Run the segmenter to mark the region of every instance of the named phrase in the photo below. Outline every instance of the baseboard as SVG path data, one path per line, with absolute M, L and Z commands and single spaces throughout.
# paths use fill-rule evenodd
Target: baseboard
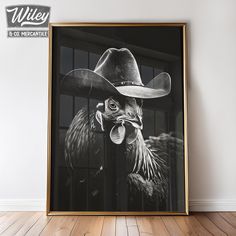
M 205 212 L 210 211 L 236 211 L 236 199 L 193 199 L 189 201 L 190 211 L 201 211 Z
M 45 199 L 0 199 L 0 211 L 45 211 L 46 209 L 46 203 Z
M 236 211 L 236 199 L 224 199 L 226 200 L 218 199 L 193 199 L 189 201 L 190 211 L 221 211 Z M 0 199 L 0 211 L 45 211 L 46 209 L 46 203 L 45 199 Z

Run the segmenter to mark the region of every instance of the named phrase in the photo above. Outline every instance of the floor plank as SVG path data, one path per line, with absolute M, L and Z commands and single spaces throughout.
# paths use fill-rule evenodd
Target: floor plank
M 235 216 L 234 216 L 229 212 L 222 212 L 220 213 L 219 213 L 221 217 L 222 217 L 230 224 L 235 228 L 236 228 L 236 220 Z
M 82 236 L 86 235 L 93 236 L 99 236 L 101 235 L 104 219 L 104 217 L 102 216 L 79 216 L 79 217 L 71 233 L 71 236 Z
M 114 216 L 106 216 L 105 215 L 104 220 L 102 231 L 102 234 L 100 235 L 105 236 L 115 236 L 116 232 L 115 225 L 116 227 L 116 217 Z
M 25 235 L 30 229 L 39 219 L 41 216 L 42 218 L 42 215 L 46 213 L 42 212 L 35 212 L 34 214 L 25 221 L 23 225 L 18 232 L 16 232 L 15 236 L 18 236 Z
M 128 233 L 126 225 L 126 221 L 125 216 L 117 216 L 116 219 L 116 236 L 128 236 Z
M 236 212 L 231 212 L 232 215 L 236 217 Z
M 153 230 L 153 234 L 156 236 L 166 236 L 170 235 L 166 228 L 166 227 L 160 216 L 157 216 L 153 217 L 153 218 L 151 222 L 152 230 Z
M 228 235 L 226 234 L 216 225 L 207 217 L 201 213 L 194 213 L 195 218 L 199 221 L 202 226 L 208 230 L 211 234 L 219 236 L 224 236 Z
M 55 235 L 69 236 L 78 218 L 77 216 L 55 216 L 57 217 L 53 217 L 43 230 L 40 235 L 42 236 Z
M 7 227 L 2 233 L 2 235 L 12 236 L 17 234 L 24 225 L 26 221 L 30 219 L 33 216 L 34 212 L 23 212 L 19 214 L 17 214 L 17 218 L 15 218 L 14 222 Z
M 148 217 L 139 216 L 141 217 L 136 217 L 136 219 L 138 227 L 140 234 L 144 236 L 144 235 L 148 235 L 147 234 L 151 236 L 152 234 L 153 236 L 153 232 L 151 222 L 153 217 L 147 216 Z
M 200 222 L 196 219 L 194 215 L 189 215 L 191 216 L 184 216 L 186 217 L 186 221 L 190 226 L 191 224 L 192 229 L 194 230 L 195 234 L 199 235 L 210 236 L 211 234 L 204 226 L 200 224 Z
M 197 235 L 197 234 L 194 229 L 192 225 L 187 221 L 185 216 L 179 216 L 174 218 L 176 222 L 182 231 L 185 235 Z
M 128 234 L 130 236 L 140 236 L 139 231 L 137 225 L 129 225 L 131 226 L 127 226 Z
M 181 236 L 185 235 L 184 234 L 183 232 L 178 225 L 174 219 L 174 217 L 168 216 L 163 216 L 161 217 L 170 235 Z
M 140 235 L 137 223 L 136 217 L 134 216 L 126 216 L 126 223 L 128 234 L 130 236 L 138 236 Z
M 12 225 L 21 217 L 23 213 L 21 212 L 9 212 L 6 214 L 2 217 L 1 216 L 0 227 L 0 235 L 3 235 L 6 230 Z
M 6 219 L 10 217 L 10 215 L 14 214 L 11 212 L 3 212 L 5 213 L 1 215 L 0 220 L 0 225 L 4 223 L 5 223 Z M 1 230 L 1 225 L 0 228 Z
M 0 217 L 1 217 L 7 214 L 7 212 L 2 212 L 4 211 L 0 212 Z
M 206 216 L 217 226 L 224 232 L 229 235 L 236 235 L 236 231 L 234 227 L 230 224 L 222 217 L 219 214 L 214 212 L 215 213 L 205 213 Z
M 33 236 L 40 235 L 40 234 L 46 226 L 50 221 L 53 218 L 50 216 L 46 216 L 45 212 L 44 211 L 42 215 L 37 221 L 33 226 L 32 224 L 32 226 L 25 235 L 26 236 Z
M 129 226 L 137 226 L 137 224 L 136 217 L 134 216 L 128 216 L 124 217 L 126 218 L 126 225 Z

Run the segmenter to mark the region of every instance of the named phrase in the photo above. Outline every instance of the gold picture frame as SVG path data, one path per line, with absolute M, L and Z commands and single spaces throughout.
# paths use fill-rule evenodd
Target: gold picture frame
M 48 68 L 49 66 L 48 81 L 48 131 L 47 154 L 47 185 L 46 214 L 49 215 L 189 215 L 189 201 L 188 174 L 188 141 L 187 118 L 187 74 L 187 41 L 186 37 L 187 23 L 49 23 L 49 61 Z M 184 194 L 184 210 L 180 212 L 181 211 L 92 211 L 62 210 L 58 211 L 52 209 L 52 165 L 52 128 L 53 124 L 52 115 L 53 103 L 52 105 L 53 97 L 52 93 L 53 87 L 53 43 L 54 42 L 53 33 L 54 29 L 58 28 L 77 27 L 142 27 L 147 27 L 145 26 L 158 27 L 178 27 L 182 29 L 182 73 L 183 91 L 182 89 L 183 97 L 183 130 L 184 142 L 183 140 L 184 147 L 183 154 L 184 158 L 183 162 Z

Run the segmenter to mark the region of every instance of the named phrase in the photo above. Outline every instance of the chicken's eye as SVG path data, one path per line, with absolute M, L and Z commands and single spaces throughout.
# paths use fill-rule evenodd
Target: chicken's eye
M 119 108 L 117 104 L 112 100 L 110 100 L 108 104 L 110 110 L 113 111 L 118 111 Z

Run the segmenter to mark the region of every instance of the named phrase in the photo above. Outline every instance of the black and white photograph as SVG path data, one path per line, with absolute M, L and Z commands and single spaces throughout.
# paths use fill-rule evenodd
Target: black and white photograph
M 125 213 L 138 212 L 156 214 L 163 212 L 176 213 L 187 213 L 186 164 L 186 112 L 185 107 L 186 97 L 184 85 L 185 79 L 184 25 L 127 24 L 113 25 L 86 25 L 52 26 L 51 31 L 51 72 L 50 85 L 51 90 L 50 137 L 50 150 L 49 154 L 50 168 L 48 212 L 75 212 L 79 214 L 85 212 L 108 214 L 115 212 Z

